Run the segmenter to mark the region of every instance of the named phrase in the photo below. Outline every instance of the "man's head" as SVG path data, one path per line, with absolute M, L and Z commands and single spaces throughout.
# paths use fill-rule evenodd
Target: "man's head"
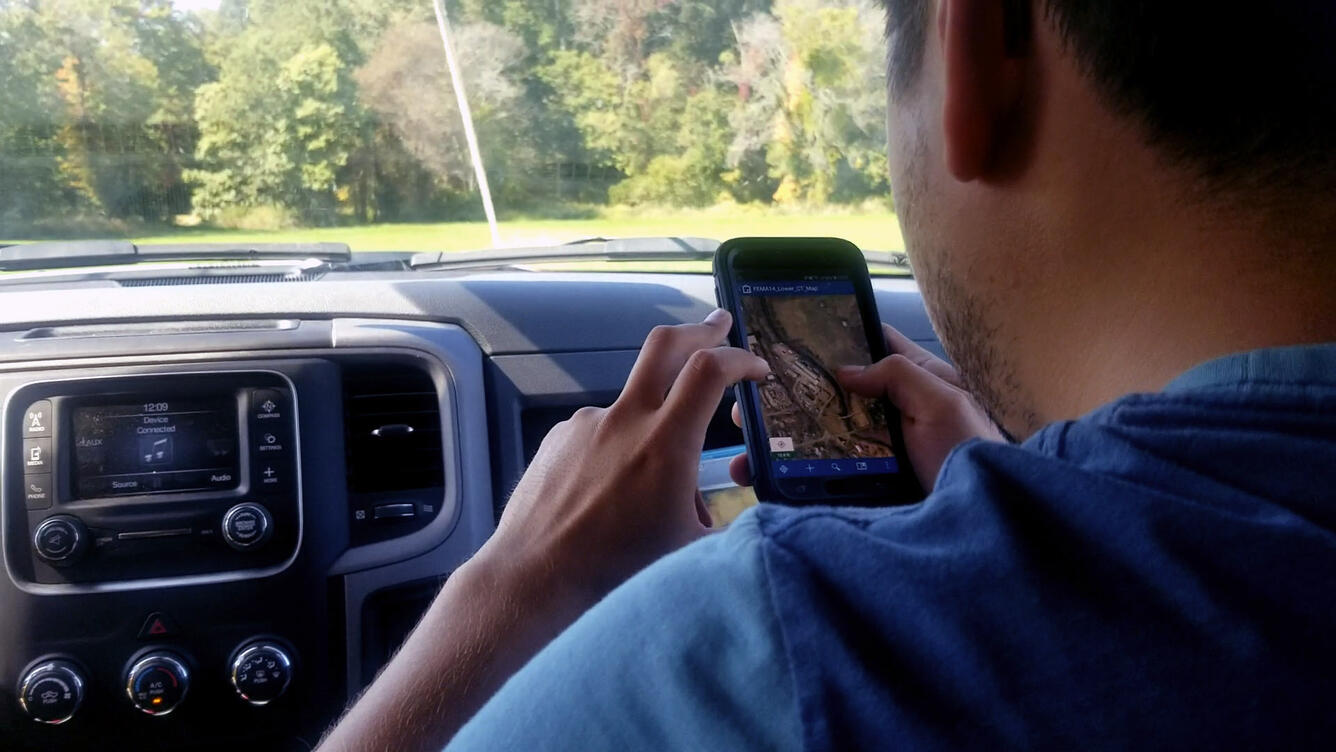
M 1023 361 L 1045 351 L 1032 340 L 1091 359 L 1102 357 L 1098 348 L 1081 348 L 1080 336 L 1109 342 L 1113 352 L 1134 350 L 1134 344 L 1116 342 L 1121 326 L 1136 326 L 1134 309 L 1175 300 L 1172 284 L 1200 287 L 1209 275 L 1200 267 L 1235 262 L 1245 244 L 1262 242 L 1253 259 L 1272 270 L 1308 262 L 1326 268 L 1321 280 L 1331 281 L 1336 157 L 1336 5 L 1329 0 L 1280 0 L 1249 4 L 1200 0 L 886 0 L 890 49 L 890 162 L 896 202 L 921 289 L 944 344 L 973 391 L 1007 430 L 1020 435 L 1106 395 L 1099 388 L 1053 382 L 1089 374 L 1096 363 L 1057 366 Z M 1156 388 L 1151 378 L 1123 385 Z M 1079 337 L 1070 327 L 1079 320 L 1088 327 Z

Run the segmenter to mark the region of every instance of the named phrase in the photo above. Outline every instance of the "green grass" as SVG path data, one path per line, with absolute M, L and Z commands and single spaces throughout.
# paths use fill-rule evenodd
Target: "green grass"
M 897 218 L 891 212 L 814 211 L 810 213 L 769 212 L 747 207 L 717 207 L 700 210 L 638 212 L 627 208 L 606 209 L 589 219 L 507 219 L 503 214 L 499 223 L 503 246 L 549 245 L 592 236 L 696 236 L 723 240 L 734 236 L 765 235 L 835 236 L 845 238 L 865 249 L 895 251 L 904 249 Z M 197 242 L 345 242 L 355 251 L 417 251 L 486 249 L 491 245 L 486 222 L 444 222 L 417 224 L 389 224 L 262 231 L 225 230 L 209 228 L 169 228 L 164 231 L 131 238 L 137 244 Z

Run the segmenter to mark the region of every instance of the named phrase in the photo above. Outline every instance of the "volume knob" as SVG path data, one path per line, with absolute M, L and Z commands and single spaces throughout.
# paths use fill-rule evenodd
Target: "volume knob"
M 44 519 L 37 527 L 33 535 L 34 550 L 39 557 L 53 564 L 66 564 L 71 563 L 80 556 L 87 547 L 88 532 L 82 522 L 76 517 L 69 515 L 56 515 Z

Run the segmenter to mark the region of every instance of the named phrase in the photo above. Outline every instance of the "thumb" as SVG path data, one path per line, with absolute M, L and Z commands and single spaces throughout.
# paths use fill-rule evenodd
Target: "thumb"
M 844 386 L 855 393 L 870 397 L 886 396 L 904 415 L 912 419 L 917 415 L 934 412 L 945 404 L 958 400 L 961 396 L 960 390 L 902 355 L 894 354 L 870 366 L 841 368 L 837 374 Z

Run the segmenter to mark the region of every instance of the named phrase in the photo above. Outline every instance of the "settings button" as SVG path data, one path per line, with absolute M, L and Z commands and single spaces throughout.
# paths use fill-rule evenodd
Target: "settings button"
M 286 432 L 277 427 L 270 429 L 262 426 L 255 438 L 255 451 L 257 456 L 261 457 L 283 455 L 286 451 L 289 443 L 286 439 Z

